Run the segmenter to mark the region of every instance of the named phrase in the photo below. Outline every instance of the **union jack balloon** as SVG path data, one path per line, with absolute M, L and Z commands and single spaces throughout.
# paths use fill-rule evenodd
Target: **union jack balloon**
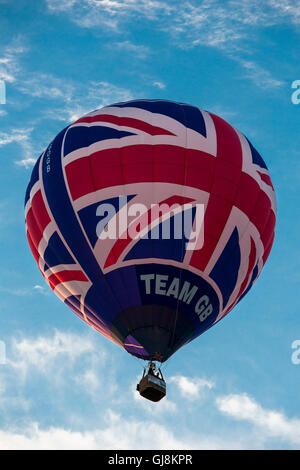
M 276 202 L 274 190 L 265 162 L 246 137 L 218 116 L 190 105 L 162 100 L 135 100 L 110 105 L 87 114 L 61 131 L 37 160 L 26 193 L 25 208 L 27 237 L 33 255 L 44 278 L 56 295 L 79 317 L 96 330 L 138 358 L 164 362 L 181 347 L 196 338 L 223 318 L 249 290 L 258 277 L 269 255 L 273 243 L 276 214 Z

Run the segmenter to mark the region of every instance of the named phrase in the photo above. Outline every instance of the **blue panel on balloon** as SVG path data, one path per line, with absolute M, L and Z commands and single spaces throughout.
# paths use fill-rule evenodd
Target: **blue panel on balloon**
M 67 133 L 64 145 L 64 156 L 65 156 L 73 151 L 87 146 L 97 142 L 109 139 L 117 139 L 135 134 L 118 130 L 110 127 L 102 126 L 96 126 L 81 126 L 71 127 Z
M 26 191 L 25 200 L 25 206 L 29 199 L 31 190 L 35 183 L 38 181 L 39 177 L 39 166 L 41 158 L 42 155 L 40 155 L 35 164 L 32 173 L 31 178 Z
M 191 216 L 191 224 L 185 227 L 184 222 L 183 213 L 179 213 L 154 227 L 144 236 L 140 239 L 136 243 L 126 256 L 125 260 L 149 258 L 170 259 L 177 261 L 182 262 L 186 252 L 186 248 L 189 240 L 186 236 L 189 236 L 191 231 L 196 211 L 195 207 L 184 212 L 185 220 L 189 220 L 189 213 Z
M 104 200 L 90 205 L 80 210 L 78 213 L 84 229 L 91 244 L 94 247 L 100 236 L 105 227 L 116 213 L 136 195 L 130 195 L 128 196 L 121 196 Z M 118 234 L 118 227 L 116 223 L 116 234 Z
M 162 100 L 133 100 L 135 101 L 123 102 L 117 103 L 111 106 L 122 107 L 134 107 L 143 109 L 151 112 L 165 115 L 170 117 L 178 121 L 185 126 L 192 129 L 206 137 L 206 129 L 205 122 L 203 116 L 201 112 L 198 108 L 193 106 L 180 103 L 175 103 L 170 101 Z
M 223 299 L 223 307 L 225 307 L 228 301 L 230 296 L 234 289 L 237 281 L 238 273 L 240 265 L 241 257 L 240 249 L 239 244 L 239 237 L 237 228 L 235 228 L 221 255 L 209 276 L 216 282 L 222 293 Z
M 62 264 L 67 265 L 76 263 L 72 256 L 71 256 L 69 252 L 62 241 L 57 232 L 56 231 L 50 238 L 46 249 L 44 253 L 44 258 L 45 262 L 49 268 L 57 265 Z

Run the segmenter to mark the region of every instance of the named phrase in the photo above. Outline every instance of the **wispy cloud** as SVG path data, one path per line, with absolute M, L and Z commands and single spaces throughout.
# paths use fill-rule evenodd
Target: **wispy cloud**
M 49 11 L 53 13 L 58 12 L 62 12 L 67 13 L 72 21 L 85 28 L 94 27 L 100 25 L 105 26 L 111 29 L 116 29 L 121 21 L 125 21 L 136 16 L 141 16 L 152 20 L 158 18 L 162 14 L 169 14 L 174 8 L 166 2 L 155 0 L 141 0 L 137 1 L 133 0 L 47 0 L 47 4 Z
M 133 99 L 131 92 L 126 89 L 107 82 L 101 81 L 97 82 L 91 81 L 86 84 L 79 83 L 70 79 L 62 79 L 49 74 L 36 74 L 33 76 L 24 73 L 25 78 L 16 84 L 16 88 L 23 94 L 30 96 L 35 100 L 40 99 L 39 117 L 30 121 L 30 127 L 26 128 L 12 128 L 6 131 L 0 131 L 0 148 L 12 144 L 16 144 L 21 150 L 21 157 L 15 160 L 15 164 L 26 169 L 31 168 L 34 164 L 37 158 L 48 143 L 49 135 L 35 136 L 37 127 L 40 123 L 41 119 L 51 119 L 64 122 L 68 124 L 74 121 L 83 115 L 93 110 L 115 102 L 124 101 Z M 51 106 L 48 105 L 51 100 Z
M 0 79 L 5 81 L 9 83 L 12 83 L 16 81 L 17 75 L 20 70 L 19 62 L 19 58 L 23 53 L 27 51 L 27 48 L 23 45 L 24 41 L 22 37 L 18 37 L 13 39 L 11 43 L 3 49 L 2 55 L 0 57 Z
M 286 22 L 294 23 L 298 23 L 300 19 L 300 1 L 286 0 L 282 2 L 278 0 L 268 0 L 264 2 L 257 0 L 252 0 L 245 2 L 241 2 L 237 0 L 230 0 L 225 3 L 215 0 L 203 0 L 200 2 L 186 1 L 181 4 L 180 9 L 180 13 L 175 20 L 172 28 L 175 33 L 182 33 L 181 37 L 184 44 L 196 45 L 200 44 L 228 50 L 237 49 L 242 50 L 245 46 L 245 40 L 253 42 L 253 28 L 261 27 L 262 28 Z M 185 33 L 187 39 L 182 38 Z
M 41 100 L 41 106 L 44 99 L 45 106 L 41 108 L 41 117 L 48 119 L 53 119 L 70 123 L 92 110 L 112 103 L 113 102 L 124 101 L 132 99 L 132 94 L 129 90 L 108 82 L 102 81 L 90 81 L 84 84 L 66 78 L 62 79 L 49 74 L 35 74 L 34 76 L 28 77 L 18 84 L 18 90 L 23 93 L 30 96 Z M 48 107 L 50 99 L 52 106 Z
M 295 24 L 299 24 L 300 22 L 300 1 L 298 0 L 269 0 L 269 5 L 276 10 L 278 15 L 279 15 L 283 18 L 290 20 L 291 22 Z
M 22 143 L 28 139 L 28 133 L 30 133 L 32 129 L 13 129 L 10 133 L 0 132 L 0 147 L 15 142 Z
M 142 0 L 138 1 L 128 0 L 47 0 L 48 11 L 52 13 L 63 13 L 68 15 L 70 20 L 82 27 L 92 28 L 101 24 L 116 30 L 122 22 L 128 22 L 137 17 L 146 18 L 157 23 L 158 28 L 165 29 L 178 35 L 182 46 L 205 45 L 222 49 L 226 48 L 243 48 L 238 44 L 244 39 L 250 39 L 252 28 L 259 26 L 264 27 L 288 21 L 297 24 L 300 20 L 300 4 L 298 0 L 268 0 L 264 2 L 257 0 L 251 0 L 243 3 L 237 0 L 229 0 L 225 4 L 217 0 L 203 0 L 199 2 L 191 0 L 170 2 L 155 0 Z
M 259 429 L 261 433 L 261 437 L 268 438 L 275 437 L 288 442 L 292 445 L 296 446 L 300 446 L 300 419 L 296 418 L 287 418 L 284 413 L 274 410 L 269 410 L 264 408 L 253 399 L 246 394 L 233 394 L 217 398 L 216 402 L 218 407 L 221 412 L 237 420 L 241 420 L 249 422 Z
M 87 95 L 87 99 L 100 106 L 108 105 L 114 102 L 131 100 L 133 97 L 131 91 L 127 89 L 120 87 L 108 82 L 102 81 L 97 82 L 93 81 L 90 84 Z
M 239 59 L 239 62 L 242 66 L 246 72 L 244 76 L 254 82 L 257 86 L 263 89 L 277 88 L 283 86 L 284 82 L 280 80 L 273 76 L 269 71 L 265 69 L 261 66 L 252 61 Z
M 32 287 L 12 287 L 0 286 L 0 292 L 19 297 L 34 295 L 32 294 L 37 293 L 48 295 L 48 290 L 43 287 L 39 285 L 36 285 Z M 0 210 L 1 208 L 1 203 L 0 205 Z
M 173 24 L 171 26 L 171 32 L 177 36 L 182 47 L 191 47 L 200 45 L 214 47 L 222 49 L 235 47 L 239 40 L 244 37 L 244 33 L 240 23 L 232 21 L 232 18 L 228 11 L 228 5 L 223 6 L 217 1 L 203 0 L 200 5 L 189 2 L 184 2 L 181 7 L 180 15 L 175 16 Z
M 14 128 L 7 132 L 0 132 L 0 148 L 10 144 L 16 144 L 20 147 L 22 152 L 23 158 L 15 161 L 16 164 L 28 168 L 34 164 L 35 158 L 33 157 L 34 153 L 33 147 L 31 139 L 31 133 L 34 128 L 26 128 L 22 129 Z
M 161 89 L 161 90 L 166 88 L 166 85 L 161 81 L 154 81 L 153 84 L 153 86 L 158 88 Z
M 107 82 L 97 82 L 91 81 L 84 87 L 78 84 L 78 86 L 71 99 L 63 103 L 58 109 L 54 108 L 47 112 L 46 110 L 45 117 L 63 121 L 70 123 L 76 120 L 80 117 L 95 109 L 97 109 L 115 102 L 124 101 L 133 99 L 132 93 L 128 90 Z
M 115 42 L 111 45 L 114 49 L 123 51 L 127 52 L 131 54 L 136 58 L 140 59 L 144 59 L 149 55 L 150 51 L 149 47 L 143 45 L 135 44 L 128 40 L 127 40 L 119 42 Z
M 245 77 L 253 81 L 259 88 L 276 88 L 282 85 L 282 81 L 274 76 L 267 69 L 251 60 L 240 59 L 246 54 L 251 56 L 251 51 L 256 42 L 256 35 L 254 31 L 286 22 L 295 23 L 300 22 L 300 2 L 271 0 L 264 2 L 253 0 L 246 2 L 240 2 L 236 0 L 230 0 L 225 4 L 217 0 L 204 0 L 197 2 L 191 0 L 180 2 L 146 1 L 142 0 L 138 2 L 130 0 L 83 0 L 79 13 L 79 0 L 67 0 L 60 2 L 56 0 L 48 0 L 48 10 L 53 13 L 67 14 L 70 20 L 83 27 L 93 27 L 104 23 L 109 27 L 115 29 L 123 22 L 129 23 L 134 18 L 146 18 L 152 21 L 156 29 L 165 31 L 176 47 L 187 49 L 203 46 L 218 49 L 229 55 L 235 54 L 235 58 L 246 71 Z M 130 40 L 114 41 L 114 47 L 126 50 L 141 58 L 145 57 L 149 51 L 144 46 L 133 44 Z M 153 85 L 162 89 L 161 82 L 155 81 Z
M 70 81 L 60 78 L 54 76 L 50 74 L 40 73 L 35 73 L 33 74 L 26 74 L 26 78 L 25 78 L 17 84 L 18 90 L 25 94 L 29 95 L 35 98 L 39 98 L 55 100 L 63 100 L 67 102 L 71 100 L 74 93 L 74 85 Z

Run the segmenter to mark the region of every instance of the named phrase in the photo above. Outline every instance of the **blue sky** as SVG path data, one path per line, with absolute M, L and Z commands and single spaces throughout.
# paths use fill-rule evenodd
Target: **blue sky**
M 0 365 L 0 449 L 63 449 L 67 448 L 102 449 L 204 449 L 294 449 L 300 447 L 300 415 L 299 392 L 300 365 L 292 362 L 292 343 L 300 338 L 298 287 L 300 282 L 299 265 L 300 106 L 292 103 L 292 81 L 300 79 L 299 60 L 300 36 L 300 0 L 201 1 L 119 0 L 0 0 L 0 79 L 6 83 L 6 104 L 0 104 L 0 227 L 1 249 L 0 280 L 0 339 L 6 347 L 6 361 Z M 34 161 L 58 132 L 75 118 L 98 107 L 119 101 L 137 98 L 168 99 L 192 104 L 220 115 L 244 133 L 261 153 L 269 168 L 277 196 L 278 212 L 275 242 L 270 256 L 257 283 L 239 305 L 220 323 L 172 357 L 163 368 L 168 384 L 168 397 L 156 405 L 141 399 L 134 389 L 142 370 L 140 361 L 130 356 L 79 320 L 48 288 L 36 267 L 25 238 L 23 203 L 25 191 Z

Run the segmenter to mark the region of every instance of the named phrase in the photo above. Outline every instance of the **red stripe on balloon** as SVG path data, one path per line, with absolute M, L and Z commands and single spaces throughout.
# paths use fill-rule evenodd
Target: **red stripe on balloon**
M 217 141 L 217 155 L 214 159 L 214 173 L 210 189 L 210 195 L 204 218 L 204 238 L 205 242 L 202 249 L 194 251 L 189 264 L 197 268 L 204 271 L 217 245 L 231 211 L 235 198 L 242 169 L 242 147 L 237 133 L 232 127 L 222 119 L 212 114 L 211 115 L 216 129 Z M 221 199 L 225 201 L 222 206 L 222 212 L 219 211 Z
M 48 277 L 48 281 L 50 285 L 50 286 L 53 290 L 58 284 L 70 281 L 83 281 L 88 282 L 87 278 L 83 272 L 79 270 L 66 270 L 55 273 Z
M 69 188 L 74 201 L 79 198 L 94 191 L 113 186 L 138 182 L 165 182 L 176 183 L 198 188 L 209 192 L 212 182 L 215 158 L 208 154 L 197 150 L 187 149 L 187 164 L 185 169 L 184 158 L 184 152 L 182 147 L 167 145 L 136 145 L 122 148 L 107 149 L 96 152 L 88 156 L 84 156 L 66 165 L 65 169 Z
M 268 174 L 262 173 L 258 171 L 257 172 L 260 176 L 262 180 L 274 190 L 273 184 L 272 184 L 270 176 Z
M 32 241 L 36 247 L 37 249 L 39 245 L 39 244 L 43 237 L 43 231 L 38 224 L 35 216 L 33 212 L 32 208 L 30 208 L 27 214 L 26 218 L 26 222 L 28 231 L 30 234 Z
M 41 191 L 39 191 L 41 190 L 37 191 L 32 199 L 31 204 L 31 208 L 36 216 L 39 225 L 42 231 L 44 231 L 44 230 L 51 221 L 51 220 L 48 213 L 44 203 Z
M 44 230 L 51 221 L 45 206 L 42 196 L 41 191 L 37 191 L 32 199 L 30 208 L 27 213 L 26 217 L 26 221 L 27 227 L 33 241 L 37 248 L 43 236 Z

